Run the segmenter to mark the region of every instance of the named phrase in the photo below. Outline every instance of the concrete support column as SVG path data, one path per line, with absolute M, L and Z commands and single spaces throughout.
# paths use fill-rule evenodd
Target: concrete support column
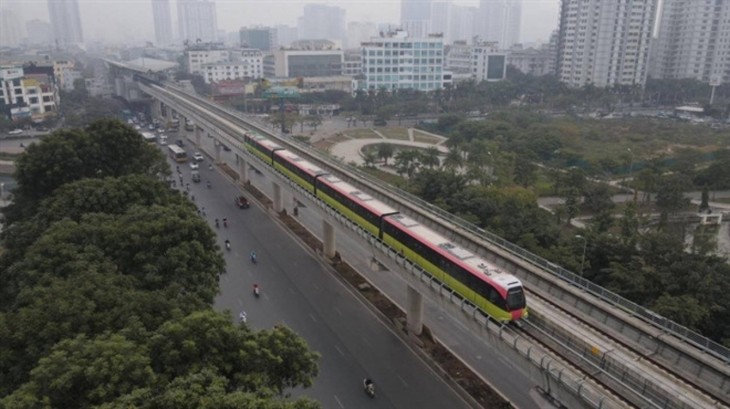
M 249 184 L 248 164 L 245 159 L 245 158 L 236 154 L 236 161 L 238 166 L 239 180 L 242 183 Z
M 417 336 L 421 334 L 423 326 L 423 307 L 422 296 L 419 291 L 410 285 L 407 285 L 407 312 L 406 310 L 407 318 L 407 327 L 410 334 Z
M 273 197 L 272 199 L 274 211 L 277 213 L 281 212 L 283 209 L 283 204 L 281 187 L 276 181 L 272 181 L 273 193 Z
M 152 118 L 159 118 L 161 115 L 161 102 L 158 100 L 154 100 L 152 104 L 151 111 Z
M 221 155 L 222 145 L 216 140 L 214 145 L 215 147 L 215 162 L 217 163 L 221 163 Z
M 329 223 L 325 220 L 323 220 L 323 244 L 324 256 L 329 259 L 333 258 L 336 253 L 336 243 L 334 226 Z
M 202 129 L 197 126 L 195 126 L 195 143 L 198 148 L 202 147 L 201 146 L 201 139 Z

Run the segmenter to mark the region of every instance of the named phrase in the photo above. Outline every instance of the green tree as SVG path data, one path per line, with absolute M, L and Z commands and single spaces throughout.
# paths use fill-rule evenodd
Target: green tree
M 130 392 L 138 387 L 146 386 L 154 381 L 155 376 L 150 366 L 150 361 L 144 349 L 120 335 L 109 334 L 90 340 L 84 334 L 59 343 L 48 356 L 41 359 L 31 373 L 30 381 L 3 401 L 7 408 L 36 407 L 63 407 L 86 408 L 111 400 Z
M 378 158 L 383 160 L 385 165 L 387 166 L 389 158 L 393 157 L 394 153 L 395 153 L 395 149 L 393 145 L 389 143 L 381 143 L 376 145 L 377 153 Z
M 437 148 L 432 146 L 423 151 L 420 160 L 423 166 L 425 166 L 431 169 L 439 167 L 440 163 L 439 157 L 440 153 Z
M 656 197 L 656 205 L 662 210 L 671 214 L 686 208 L 689 204 L 689 199 L 684 197 L 684 191 L 690 187 L 691 183 L 688 176 L 679 174 L 674 174 L 662 177 L 658 185 L 658 189 Z

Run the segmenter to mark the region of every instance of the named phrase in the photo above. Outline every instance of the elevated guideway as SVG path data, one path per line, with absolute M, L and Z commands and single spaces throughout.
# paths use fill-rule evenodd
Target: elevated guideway
M 522 278 L 529 290 L 540 293 L 565 309 L 581 315 L 584 321 L 597 328 L 603 333 L 609 333 L 640 356 L 649 357 L 661 366 L 672 370 L 677 377 L 702 390 L 720 405 L 727 405 L 728 386 L 728 362 L 730 355 L 726 349 L 659 317 L 644 309 L 579 279 L 568 272 L 437 209 L 388 186 L 384 186 L 359 174 L 346 166 L 287 139 L 280 139 L 280 143 L 315 162 L 323 163 L 326 168 L 335 170 L 342 177 L 368 191 L 377 198 L 398 208 L 405 209 L 414 217 L 505 268 Z M 240 135 L 244 132 L 257 132 L 275 138 L 279 137 L 244 121 L 239 115 L 222 109 L 202 99 L 172 89 L 143 85 L 144 91 L 194 121 L 220 141 L 235 149 L 241 146 Z M 594 356 L 607 357 L 612 352 L 596 346 Z M 665 403 L 654 407 L 691 407 L 679 404 L 674 406 Z M 240 176 L 246 180 L 246 167 L 240 170 Z M 248 155 L 240 148 L 239 156 L 243 157 Z M 469 307 L 461 307 L 461 311 L 467 311 Z M 397 261 L 398 255 L 390 255 Z

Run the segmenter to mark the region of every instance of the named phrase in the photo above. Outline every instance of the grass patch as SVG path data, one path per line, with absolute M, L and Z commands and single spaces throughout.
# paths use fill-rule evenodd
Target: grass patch
M 387 127 L 385 128 L 378 129 L 379 132 L 389 139 L 402 140 L 409 140 L 408 132 L 407 128 L 401 127 Z
M 0 160 L 5 160 L 12 161 L 17 160 L 20 156 L 22 154 L 16 154 L 5 152 L 0 152 Z
M 414 129 L 413 132 L 414 141 L 417 142 L 433 144 L 439 143 L 443 140 L 441 139 L 433 136 L 427 135 L 418 130 Z
M 370 129 L 349 129 L 341 132 L 345 135 L 353 139 L 366 139 L 379 138 L 381 137 Z

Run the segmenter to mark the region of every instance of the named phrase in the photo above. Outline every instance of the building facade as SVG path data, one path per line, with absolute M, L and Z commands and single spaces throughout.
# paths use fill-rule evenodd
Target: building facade
M 650 75 L 654 78 L 676 79 L 691 78 L 708 83 L 718 84 L 730 82 L 730 0 L 664 0 L 660 18 L 658 36 L 654 45 L 652 66 Z
M 187 57 L 187 61 L 188 73 L 195 74 L 203 74 L 203 65 L 208 64 L 228 61 L 230 57 L 230 53 L 228 49 L 218 48 L 207 48 L 205 49 L 189 49 L 186 51 Z
M 346 76 L 354 77 L 358 76 L 362 74 L 362 58 L 360 48 L 345 51 L 344 56 L 342 73 Z
M 169 0 L 152 0 L 153 18 L 155 33 L 155 38 L 157 46 L 164 46 L 172 44 L 173 40 L 171 12 Z
M 242 49 L 238 50 L 230 50 L 228 60 L 211 63 L 202 64 L 202 73 L 206 83 L 216 83 L 222 81 L 227 81 L 241 79 L 258 79 L 263 77 L 263 54 L 261 50 L 257 49 Z
M 0 9 L 0 46 L 7 46 L 12 47 L 17 46 L 20 44 L 23 37 L 22 27 L 16 14 L 12 10 L 6 9 Z
M 79 8 L 77 0 L 48 0 L 47 4 L 52 31 L 53 41 L 59 46 L 65 46 L 79 44 L 83 43 L 83 35 Z
M 346 48 L 351 49 L 359 49 L 361 43 L 368 41 L 371 38 L 378 35 L 377 26 L 371 22 L 350 22 L 347 26 L 347 35 Z
M 268 27 L 243 27 L 239 30 L 240 46 L 246 48 L 253 48 L 268 52 L 276 48 L 277 41 L 276 38 L 276 30 Z
M 579 87 L 589 84 L 599 87 L 618 85 L 644 85 L 647 77 L 651 37 L 656 14 L 657 0 L 563 0 L 561 4 L 560 17 L 560 29 L 558 43 L 558 74 L 561 81 L 573 87 Z
M 339 7 L 317 4 L 308 4 L 304 6 L 303 14 L 298 21 L 298 30 L 299 38 L 308 40 L 321 39 L 325 39 L 336 42 L 341 48 L 346 40 L 345 17 L 345 9 Z
M 280 49 L 273 52 L 271 56 L 265 59 L 264 66 L 264 77 L 271 78 L 323 77 L 332 76 L 341 76 L 344 57 L 343 51 L 338 49 L 322 50 Z
M 414 38 L 424 38 L 431 33 L 430 25 L 431 23 L 431 16 L 432 0 L 401 0 L 401 29 L 408 33 Z
M 558 34 L 556 30 L 551 35 L 549 44 L 543 44 L 537 48 L 524 48 L 522 45 L 518 44 L 509 49 L 507 56 L 507 64 L 512 66 L 523 73 L 536 76 L 552 75 L 556 75 L 557 47 L 557 42 Z
M 491 43 L 483 43 L 473 46 L 471 51 L 472 61 L 472 75 L 475 80 L 480 81 L 500 81 L 506 79 L 507 53 L 500 50 L 497 42 Z
M 178 0 L 177 4 L 180 40 L 184 43 L 195 44 L 199 40 L 202 42 L 212 42 L 217 40 L 218 33 L 216 9 L 215 3 L 205 0 Z
M 409 37 L 405 31 L 398 31 L 382 37 L 374 38 L 363 44 L 361 49 L 363 80 L 360 87 L 367 89 L 414 89 L 424 91 L 429 91 L 443 88 L 444 84 L 443 61 L 444 49 L 443 40 L 440 35 L 433 35 L 423 38 Z
M 481 0 L 479 4 L 479 34 L 482 40 L 488 42 L 494 42 L 498 43 L 500 48 L 506 49 L 519 42 L 519 37 L 521 26 L 522 0 Z
M 9 112 L 13 120 L 27 118 L 42 120 L 45 116 L 57 113 L 59 101 L 58 89 L 56 85 L 52 67 L 48 66 L 39 67 L 35 66 L 24 67 L 20 66 L 1 66 L 0 71 L 0 105 L 4 105 L 3 111 Z

